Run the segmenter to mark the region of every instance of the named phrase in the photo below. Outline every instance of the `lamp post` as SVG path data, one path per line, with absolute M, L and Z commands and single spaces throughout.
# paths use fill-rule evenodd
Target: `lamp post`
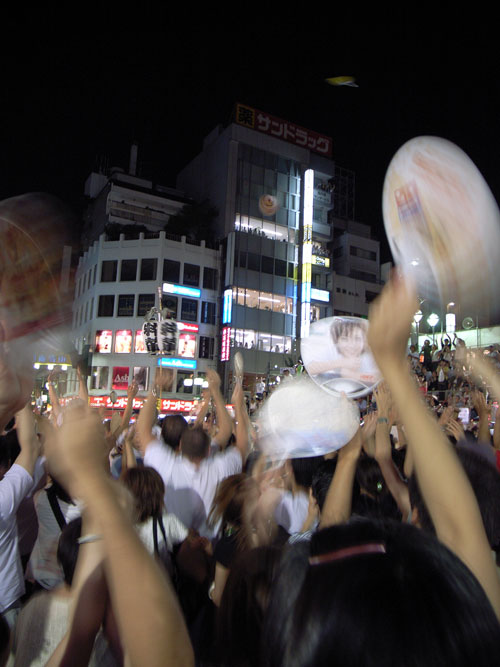
M 431 313 L 431 314 L 427 319 L 427 323 L 432 327 L 433 335 L 433 346 L 435 342 L 435 327 L 438 323 L 439 321 L 439 317 L 436 313 Z
M 418 310 L 414 315 L 413 319 L 415 323 L 417 338 L 417 348 L 418 352 L 420 350 L 419 341 L 419 324 L 423 316 L 422 310 Z

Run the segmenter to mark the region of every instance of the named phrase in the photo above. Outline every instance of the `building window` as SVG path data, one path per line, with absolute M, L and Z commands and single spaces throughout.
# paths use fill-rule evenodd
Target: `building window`
M 114 311 L 114 305 L 115 295 L 101 295 L 99 298 L 98 317 L 113 317 Z
M 204 336 L 200 336 L 199 349 L 199 358 L 212 359 L 214 355 L 214 338 Z
M 103 261 L 101 268 L 101 282 L 112 282 L 116 281 L 117 273 L 117 263 L 116 259 L 111 261 Z
M 203 288 L 206 289 L 217 290 L 217 270 L 209 267 L 205 267 L 203 273 Z
M 154 307 L 155 303 L 155 294 L 140 294 L 138 298 L 138 303 L 137 316 L 145 316 L 150 309 Z
M 166 308 L 174 319 L 178 318 L 177 317 L 178 305 L 178 298 L 174 296 L 170 295 L 162 294 L 162 308 Z
M 109 367 L 105 366 L 93 366 L 91 369 L 91 389 L 100 390 L 104 390 L 108 389 L 109 379 Z
M 193 377 L 193 373 L 185 372 L 181 371 L 177 371 L 176 392 L 177 393 L 192 394 L 194 381 Z
M 350 246 L 350 255 L 359 257 L 367 260 L 376 261 L 377 256 L 376 252 L 360 248 L 354 246 Z
M 156 280 L 157 268 L 157 260 L 158 259 L 154 258 L 141 259 L 140 274 L 140 281 Z
M 120 277 L 120 281 L 135 281 L 137 274 L 137 260 L 133 259 L 134 260 L 122 260 L 121 265 Z
M 133 317 L 134 313 L 135 295 L 119 295 L 118 300 L 118 308 L 117 317 Z
M 272 274 L 274 273 L 274 261 L 272 257 L 262 256 L 261 261 L 262 271 L 263 273 Z
M 216 304 L 211 302 L 204 302 L 203 300 L 201 310 L 201 322 L 209 324 L 215 324 L 216 314 Z
M 181 320 L 191 322 L 197 322 L 197 312 L 198 302 L 195 300 L 184 298 L 182 298 L 181 311 Z
M 200 267 L 196 265 L 185 263 L 184 266 L 183 284 L 185 285 L 199 287 L 200 271 Z
M 342 256 L 343 254 L 343 248 L 341 245 L 333 250 L 333 258 L 338 258 Z
M 168 282 L 177 283 L 179 282 L 180 270 L 180 262 L 172 260 L 165 259 L 163 265 L 163 280 Z
M 286 261 L 278 259 L 275 259 L 274 262 L 275 267 L 274 270 L 275 275 L 279 276 L 286 277 L 287 269 L 287 265 Z
M 248 268 L 249 270 L 260 271 L 260 257 L 258 254 L 249 252 L 248 255 Z
M 350 273 L 350 277 L 368 282 L 376 282 L 376 275 L 374 274 L 369 273 L 357 270 L 351 270 Z

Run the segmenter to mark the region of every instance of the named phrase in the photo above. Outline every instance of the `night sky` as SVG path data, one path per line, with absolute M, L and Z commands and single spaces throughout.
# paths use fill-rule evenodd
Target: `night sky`
M 499 139 L 499 82 L 493 45 L 488 53 L 487 40 L 462 26 L 461 32 L 435 30 L 433 34 L 419 32 L 402 20 L 400 25 L 367 32 L 368 24 L 322 22 L 320 14 L 314 24 L 271 24 L 258 30 L 256 26 L 222 29 L 194 23 L 188 31 L 122 32 L 117 28 L 89 35 L 86 39 L 43 40 L 4 54 L 0 198 L 40 189 L 58 195 L 77 211 L 82 211 L 84 180 L 102 155 L 110 164 L 127 168 L 131 141 L 138 140 L 141 175 L 174 187 L 176 173 L 200 150 L 203 138 L 217 123 L 227 124 L 237 100 L 333 137 L 334 158 L 339 165 L 356 171 L 356 219 L 371 225 L 382 244 L 382 260 L 390 259 L 382 224 L 381 197 L 384 174 L 393 154 L 408 139 L 423 134 L 440 135 L 458 144 L 476 163 L 500 201 Z M 326 76 L 355 75 L 359 88 L 333 88 L 324 82 Z

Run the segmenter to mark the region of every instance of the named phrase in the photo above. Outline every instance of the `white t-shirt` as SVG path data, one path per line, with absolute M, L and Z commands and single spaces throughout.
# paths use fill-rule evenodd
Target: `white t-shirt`
M 18 540 L 16 514 L 18 507 L 22 500 L 28 493 L 33 485 L 33 477 L 21 466 L 14 463 L 0 482 L 0 613 L 7 609 L 23 595 L 25 591 L 23 575 L 18 547 Z
M 58 543 L 61 531 L 49 502 L 46 490 L 43 489 L 35 494 L 34 499 L 35 508 L 38 518 L 38 535 L 27 568 L 27 576 L 35 580 L 46 589 L 51 589 L 64 582 L 63 571 L 57 560 L 57 553 Z M 81 507 L 77 504 L 70 504 L 58 499 L 56 500 L 67 523 L 81 516 Z
M 307 494 L 300 491 L 294 495 L 290 492 L 285 492 L 275 510 L 275 521 L 281 526 L 290 534 L 299 533 L 307 517 L 309 504 L 309 498 Z
M 205 459 L 198 465 L 193 463 L 187 458 L 181 455 L 176 455 L 170 447 L 161 444 L 160 440 L 152 440 L 147 447 L 144 459 L 144 465 L 154 468 L 161 476 L 165 485 L 165 506 L 168 512 L 176 515 L 186 527 L 196 529 L 201 535 L 212 539 L 215 535 L 215 530 L 207 527 L 207 520 L 219 482 L 231 475 L 240 473 L 242 469 L 242 459 L 239 450 L 234 447 L 228 447 L 224 451 Z
M 160 558 L 169 569 L 171 563 L 170 554 L 173 550 L 174 546 L 183 542 L 188 537 L 188 529 L 174 514 L 163 512 L 162 517 L 163 525 L 165 532 L 166 542 L 159 524 L 157 522 L 157 530 L 158 550 Z M 154 555 L 153 518 L 151 517 L 142 523 L 136 524 L 136 530 L 141 540 L 148 550 L 151 555 Z

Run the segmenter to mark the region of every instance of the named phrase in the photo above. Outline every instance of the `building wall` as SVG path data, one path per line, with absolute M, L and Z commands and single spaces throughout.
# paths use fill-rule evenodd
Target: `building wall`
M 96 372 L 103 373 L 102 368 L 127 367 L 132 375 L 134 367 L 149 368 L 149 385 L 154 375 L 157 358 L 146 353 L 116 352 L 117 331 L 132 331 L 132 351 L 135 343 L 135 333 L 140 330 L 144 321 L 144 316 L 140 314 L 140 308 L 156 305 L 157 289 L 164 281 L 164 259 L 179 264 L 179 279 L 171 281 L 181 286 L 186 283 L 188 265 L 199 268 L 199 287 L 201 291 L 200 298 L 164 295 L 164 306 L 167 300 L 171 306 L 177 298 L 175 319 L 199 326 L 196 335 L 196 370 L 187 372 L 195 378 L 204 374 L 208 368 L 216 368 L 217 336 L 219 312 L 220 251 L 206 248 L 203 241 L 198 245 L 187 243 L 185 237 L 177 239 L 168 238 L 163 231 L 154 238 L 145 238 L 141 233 L 136 239 L 126 240 L 122 234 L 119 241 L 106 241 L 103 234 L 81 257 L 76 274 L 76 285 L 73 312 L 73 336 L 77 349 L 81 353 L 87 344 L 91 348 L 94 379 Z M 96 352 L 96 335 L 98 331 L 112 331 L 111 351 L 107 353 Z M 213 358 L 200 358 L 200 336 L 213 340 Z M 111 370 L 106 383 L 96 385 L 96 381 L 92 380 L 90 394 L 102 395 L 111 391 Z M 141 281 L 141 267 L 151 268 L 151 263 L 142 264 L 142 260 L 156 260 L 156 273 Z M 183 299 L 187 299 L 191 306 L 196 301 L 196 314 L 189 318 L 183 318 Z M 130 268 L 126 260 L 136 260 L 136 276 L 124 276 L 121 269 Z M 216 271 L 216 282 L 210 289 L 203 286 L 205 277 L 211 278 L 215 275 L 205 269 Z M 76 389 L 71 380 L 67 388 L 70 395 Z M 110 304 L 113 299 L 112 311 L 106 312 L 103 307 Z M 113 275 L 111 270 L 116 268 L 115 280 L 109 280 Z M 192 278 L 187 282 L 191 287 L 195 287 Z M 173 393 L 185 395 L 185 391 L 182 387 L 180 392 Z M 167 269 L 178 266 L 169 264 Z M 122 277 L 134 278 L 122 281 Z M 204 308 L 203 303 L 212 305 Z M 178 375 L 185 371 L 176 371 Z M 170 283 L 168 275 L 165 280 Z

